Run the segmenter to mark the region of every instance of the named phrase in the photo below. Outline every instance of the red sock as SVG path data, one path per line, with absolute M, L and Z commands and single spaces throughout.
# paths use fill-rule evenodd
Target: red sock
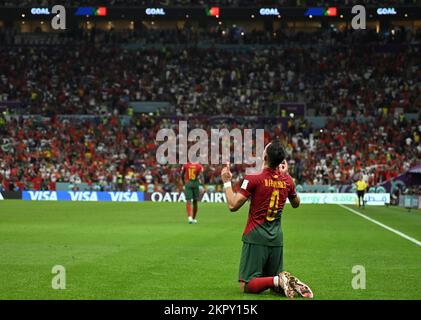
M 251 281 L 247 283 L 247 291 L 245 292 L 252 293 L 259 293 L 266 290 L 270 288 L 274 288 L 274 277 L 258 277 L 260 278 L 255 278 L 251 280 Z
M 197 205 L 195 205 L 197 206 L 193 205 L 193 219 L 196 219 L 196 214 L 197 216 L 198 209 Z
M 187 216 L 190 217 L 191 217 L 191 203 L 188 201 L 186 204 Z

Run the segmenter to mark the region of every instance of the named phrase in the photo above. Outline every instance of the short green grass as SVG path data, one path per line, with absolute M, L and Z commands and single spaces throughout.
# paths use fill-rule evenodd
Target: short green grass
M 237 282 L 242 233 L 247 217 L 247 207 L 236 213 L 229 213 L 224 204 L 200 204 L 198 225 L 188 225 L 183 203 L 109 203 L 69 202 L 32 202 L 0 201 L 0 299 L 253 299 L 283 299 L 268 292 L 257 295 L 240 293 Z M 287 206 L 283 217 L 285 268 L 301 278 L 311 286 L 317 299 L 421 299 L 421 247 L 402 238 L 336 205 L 303 205 L 295 210 Z M 409 213 L 400 208 L 370 207 L 360 211 L 371 217 L 414 238 L 421 240 L 421 211 L 415 210 Z M 54 290 L 51 286 L 53 265 L 63 265 L 66 270 L 66 290 Z M 352 269 L 354 265 L 363 265 L 366 271 L 366 290 L 354 290 L 351 285 L 353 276 Z

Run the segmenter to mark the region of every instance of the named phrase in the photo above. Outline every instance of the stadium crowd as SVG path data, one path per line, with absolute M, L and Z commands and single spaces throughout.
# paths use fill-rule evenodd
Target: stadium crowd
M 156 152 L 159 143 L 155 140 L 158 129 L 176 127 L 178 120 L 153 116 L 142 115 L 133 117 L 130 123 L 124 123 L 116 116 L 103 116 L 96 121 L 67 120 L 40 118 L 7 117 L 0 116 L 0 189 L 7 190 L 55 190 L 57 182 L 67 182 L 72 187 L 81 183 L 86 183 L 94 190 L 112 190 L 175 191 L 181 188 L 180 173 L 181 165 L 161 165 L 157 163 Z M 421 119 L 409 121 L 402 117 L 397 117 L 389 114 L 376 118 L 346 119 L 339 117 L 330 119 L 321 131 L 314 129 L 304 120 L 290 120 L 285 129 L 278 125 L 265 125 L 265 142 L 274 138 L 279 139 L 285 144 L 292 173 L 297 183 L 342 185 L 351 184 L 362 173 L 373 187 L 387 181 L 406 171 L 421 159 Z M 204 172 L 204 183 L 213 185 L 221 183 L 219 175 L 221 166 L 207 165 Z M 217 124 L 203 118 L 189 118 L 189 127 L 215 128 Z M 223 127 L 244 129 L 256 127 L 245 121 L 224 119 Z M 234 165 L 237 186 L 243 177 L 244 165 Z
M 304 102 L 315 115 L 326 116 L 379 115 L 385 107 L 392 113 L 401 108 L 404 112 L 416 112 L 421 109 L 420 88 L 421 76 L 419 47 L 406 42 L 397 44 L 384 43 L 378 39 L 362 44 L 351 35 L 343 36 L 347 40 L 340 44 L 334 42 L 297 47 L 293 45 L 244 49 L 186 46 L 169 47 L 164 45 L 151 48 L 128 48 L 118 45 L 97 45 L 87 42 L 76 44 L 69 50 L 61 46 L 12 46 L 0 46 L 0 101 L 14 101 L 20 104 L 24 113 L 49 115 L 62 114 L 127 114 L 130 101 L 166 101 L 176 107 L 175 113 L 179 115 L 200 114 L 269 115 L 278 102 Z M 357 37 L 371 37 L 366 32 Z
M 255 47 L 182 46 L 126 47 L 120 44 L 110 44 L 103 38 L 73 43 L 71 47 L 6 45 L 0 47 L 0 107 L 10 101 L 14 107 L 0 117 L 0 188 L 7 190 L 22 189 L 56 189 L 56 182 L 67 182 L 76 185 L 82 182 L 99 189 L 138 190 L 139 186 L 147 190 L 163 189 L 172 190 L 179 188 L 179 166 L 161 166 L 156 163 L 156 133 L 161 128 L 176 124 L 173 116 L 187 118 L 193 127 L 212 128 L 222 125 L 229 127 L 250 128 L 257 126 L 243 117 L 280 117 L 279 102 L 301 102 L 306 104 L 309 115 L 330 117 L 321 132 L 299 117 L 290 118 L 286 126 L 271 122 L 260 124 L 266 131 L 266 141 L 277 136 L 287 147 L 292 172 L 298 183 L 317 184 L 350 184 L 362 172 L 372 186 L 402 174 L 421 159 L 421 119 L 409 120 L 402 118 L 402 113 L 419 113 L 421 109 L 421 57 L 417 44 L 412 42 L 419 34 L 401 38 L 396 44 L 367 31 L 358 33 L 334 33 L 302 36 L 297 47 L 297 34 L 288 36 L 283 46 Z M 160 117 L 134 115 L 129 123 L 121 121 L 120 115 L 133 115 L 130 101 L 167 101 L 175 108 Z M 206 166 L 204 175 L 206 184 L 220 184 L 217 166 Z M 86 114 L 96 117 L 96 121 L 60 120 L 62 114 Z M 204 120 L 209 115 L 231 116 L 230 120 L 214 123 Z M 10 117 L 8 113 L 43 116 L 39 118 Z M 250 43 L 259 43 L 261 34 L 249 36 Z M 240 173 L 245 167 L 236 166 L 233 172 Z

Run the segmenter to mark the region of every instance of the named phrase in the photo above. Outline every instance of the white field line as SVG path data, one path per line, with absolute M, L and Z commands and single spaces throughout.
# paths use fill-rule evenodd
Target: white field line
M 359 212 L 346 206 L 339 204 L 339 206 L 363 218 L 387 230 L 396 234 L 405 239 L 414 243 L 419 246 L 421 246 L 421 242 L 416 239 L 409 236 L 401 232 L 386 225 Z

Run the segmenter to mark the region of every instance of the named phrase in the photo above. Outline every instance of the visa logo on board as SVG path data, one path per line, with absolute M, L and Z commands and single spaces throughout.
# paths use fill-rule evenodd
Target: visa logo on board
M 43 201 L 56 201 L 58 200 L 57 196 L 57 192 L 53 191 L 30 191 L 26 193 L 24 191 L 24 200 Z M 29 198 L 25 197 L 25 195 L 29 195 Z
M 98 201 L 97 193 L 95 192 L 82 192 L 79 191 L 75 192 L 69 192 L 70 197 L 71 201 Z
M 22 200 L 39 201 L 91 201 L 95 202 L 100 201 L 125 202 L 137 202 L 144 201 L 144 194 L 141 192 L 102 192 L 80 191 L 23 191 L 22 194 Z
M 111 196 L 111 201 L 116 202 L 124 201 L 125 202 L 138 202 L 139 200 L 138 196 L 136 192 L 109 192 L 110 198 Z

